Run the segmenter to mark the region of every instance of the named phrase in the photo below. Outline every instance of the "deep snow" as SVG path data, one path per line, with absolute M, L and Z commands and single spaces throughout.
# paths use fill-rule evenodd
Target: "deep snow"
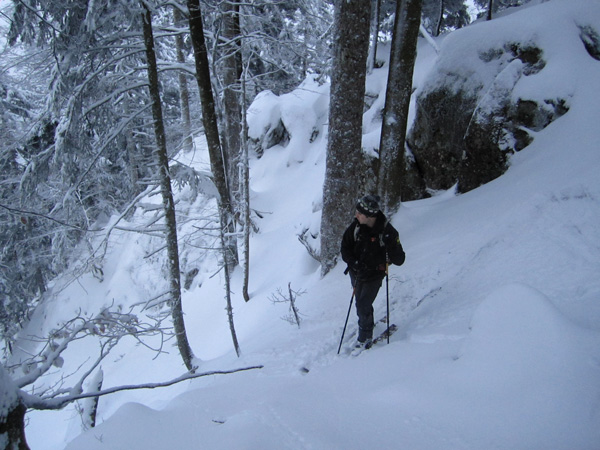
M 243 356 L 235 357 L 226 318 L 222 273 L 216 274 L 216 256 L 193 247 L 182 236 L 182 264 L 186 270 L 200 264 L 200 273 L 183 299 L 190 342 L 205 371 L 264 364 L 264 369 L 203 378 L 162 389 L 119 393 L 100 399 L 99 426 L 81 435 L 81 420 L 72 406 L 61 412 L 30 412 L 26 431 L 33 449 L 337 449 L 599 449 L 600 445 L 600 157 L 599 146 L 600 62 L 587 55 L 573 27 L 586 22 L 600 28 L 599 2 L 554 0 L 462 30 L 453 40 L 505 42 L 517 29 L 548 45 L 549 71 L 521 79 L 516 90 L 525 97 L 569 95 L 570 111 L 535 136 L 534 143 L 513 157 L 506 175 L 463 196 L 444 191 L 429 199 L 405 203 L 392 219 L 408 255 L 404 266 L 391 268 L 389 283 L 392 322 L 400 326 L 389 342 L 355 357 L 336 353 L 351 294 L 343 263 L 321 280 L 318 266 L 296 238 L 306 228 L 318 233 L 326 145 L 327 88 L 308 81 L 297 91 L 265 101 L 279 110 L 252 107 L 249 121 L 252 127 L 265 126 L 264 118 L 286 117 L 298 132 L 285 148 L 275 146 L 251 161 L 252 207 L 263 215 L 251 240 L 250 303 L 242 301 L 240 269 L 234 273 L 234 315 Z M 92 311 L 112 303 L 129 305 L 145 301 L 166 289 L 159 256 L 143 258 L 161 243 L 146 236 L 115 232 L 107 256 L 103 283 L 87 274 L 70 283 L 62 280 L 32 322 L 32 330 L 47 329 L 76 310 Z M 153 352 L 132 342 L 121 345 L 103 365 L 106 386 L 172 379 L 185 371 L 175 347 L 155 359 Z M 287 305 L 270 301 L 279 288 L 287 292 L 287 286 L 304 293 L 296 300 L 302 316 L 300 329 L 281 318 L 289 313 Z M 435 52 L 422 41 L 414 80 L 419 90 L 434 78 Z M 214 204 L 201 197 L 189 204 L 189 191 L 180 192 L 180 218 L 196 217 L 199 224 Z M 95 347 L 93 343 L 79 343 L 67 354 L 66 367 L 77 367 Z M 197 151 L 180 157 L 200 169 L 207 169 L 206 149 L 199 139 Z M 370 133 L 378 133 L 374 113 L 365 114 L 365 147 L 376 141 Z M 467 62 L 465 55 L 445 42 L 440 57 L 449 64 L 449 52 L 456 52 L 455 67 Z M 369 89 L 382 91 L 386 77 L 384 68 L 371 75 Z M 377 317 L 385 313 L 385 283 L 375 304 Z M 346 336 L 349 344 L 357 325 L 353 311 Z M 180 229 L 181 236 L 194 230 L 191 222 Z M 315 128 L 321 132 L 313 143 L 307 141 Z M 131 223 L 142 223 L 145 219 L 139 211 Z

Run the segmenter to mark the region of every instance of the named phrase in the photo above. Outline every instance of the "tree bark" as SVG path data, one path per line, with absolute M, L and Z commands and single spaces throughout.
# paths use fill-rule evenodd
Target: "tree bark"
M 184 136 L 183 141 L 183 147 L 184 151 L 190 151 L 193 147 L 193 137 L 191 131 L 191 122 L 189 98 L 189 93 L 186 75 L 183 71 L 179 71 L 178 79 L 180 90 L 180 96 L 181 116 Z M 178 63 L 183 64 L 185 63 L 185 57 L 183 51 L 183 38 L 181 34 L 177 34 L 175 38 L 177 59 Z M 173 8 L 173 19 L 176 26 L 179 26 L 183 18 L 181 12 L 176 5 Z
M 331 85 L 329 116 L 329 135 L 327 149 L 325 180 L 323 190 L 323 204 L 321 226 L 321 276 L 327 274 L 335 265 L 340 248 L 341 237 L 353 214 L 353 210 L 358 196 L 358 177 L 362 162 L 362 121 L 364 102 L 367 53 L 368 55 L 371 3 L 363 0 L 336 0 L 335 5 L 334 34 L 334 55 Z
M 223 3 L 223 36 L 225 40 L 223 62 L 223 104 L 225 111 L 226 161 L 226 165 L 231 189 L 237 189 L 239 185 L 239 166 L 241 147 L 242 116 L 240 96 L 240 82 L 242 71 L 242 57 L 240 45 L 241 34 L 239 17 L 240 11 L 239 1 L 228 1 Z M 232 193 L 234 198 L 239 199 L 239 195 Z
M 412 82 L 414 65 L 416 58 L 416 48 L 420 22 L 422 0 L 404 0 L 397 3 L 387 85 L 380 146 L 380 164 L 378 182 L 379 190 L 384 210 L 391 212 L 396 211 L 400 205 L 406 177 L 406 161 L 405 148 L 408 114 L 412 89 Z
M 26 408 L 21 401 L 15 407 L 11 409 L 5 417 L 4 416 L 0 417 L 0 437 L 4 435 L 2 439 L 5 444 L 4 450 L 29 450 L 25 435 L 25 418 Z
M 220 236 L 224 257 L 223 266 L 225 282 L 226 298 L 226 308 L 233 345 L 237 356 L 240 357 L 241 353 L 234 324 L 233 309 L 231 295 L 231 276 L 228 265 L 226 261 L 226 250 L 224 229 L 220 229 Z M 221 209 L 220 214 L 223 215 L 224 213 Z
M 177 237 L 175 209 L 171 188 L 165 132 L 160 98 L 157 67 L 152 28 L 151 13 L 146 4 L 142 1 L 145 11 L 143 15 L 143 29 L 148 67 L 148 75 L 150 95 L 152 100 L 152 107 L 154 126 L 157 144 L 156 155 L 159 165 L 160 184 L 166 223 L 166 240 L 169 270 L 172 317 L 179 351 L 186 367 L 190 371 L 194 370 L 193 361 L 194 357 L 186 333 L 183 315 L 181 297 L 179 255 Z
M 242 288 L 243 296 L 246 302 L 250 301 L 249 287 L 250 251 L 250 237 L 251 227 L 249 183 L 249 158 L 248 154 L 247 127 L 246 104 L 245 100 L 246 96 L 246 72 L 244 72 L 241 79 L 242 85 L 242 149 L 240 185 L 242 192 L 242 203 L 243 213 L 242 215 L 244 227 L 243 240 L 244 265 L 243 286 Z
M 437 25 L 435 31 L 435 35 L 436 37 L 440 35 L 442 23 L 443 21 L 445 7 L 445 3 L 444 0 L 440 0 L 440 10 L 438 18 Z
M 371 29 L 372 27 L 371 45 L 369 50 L 368 63 L 368 73 L 371 73 L 377 64 L 377 48 L 378 44 L 379 24 L 380 8 L 381 4 L 381 0 L 372 0 L 374 7 L 372 14 L 372 20 Z
M 199 0 L 188 0 L 190 34 L 194 50 L 196 69 L 196 77 L 200 93 L 202 108 L 202 117 L 209 153 L 213 178 L 216 188 L 219 194 L 219 205 L 225 213 L 219 215 L 223 218 L 226 235 L 227 261 L 231 268 L 238 264 L 237 238 L 235 236 L 235 224 L 230 189 L 226 172 L 223 152 L 221 146 L 214 100 L 211 83 L 208 57 L 203 28 L 202 17 Z

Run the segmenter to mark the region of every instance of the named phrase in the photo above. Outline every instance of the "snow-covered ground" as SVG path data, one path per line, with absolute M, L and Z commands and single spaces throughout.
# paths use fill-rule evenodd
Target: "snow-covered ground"
M 196 379 L 167 388 L 119 393 L 100 399 L 97 427 L 81 435 L 81 421 L 73 406 L 61 412 L 31 412 L 26 432 L 32 449 L 333 449 L 600 449 L 600 276 L 600 62 L 588 56 L 572 25 L 600 25 L 599 2 L 553 0 L 462 31 L 473 39 L 505 40 L 511 31 L 529 27 L 540 42 L 561 43 L 560 48 L 547 48 L 552 78 L 543 71 L 525 81 L 519 91 L 569 96 L 570 111 L 535 136 L 534 143 L 512 158 L 507 174 L 465 196 L 443 191 L 430 199 L 405 203 L 392 219 L 408 255 L 405 265 L 390 270 L 389 289 L 391 319 L 400 329 L 385 343 L 354 357 L 336 354 L 352 292 L 342 264 L 321 280 L 318 267 L 296 237 L 303 229 L 318 231 L 326 145 L 327 88 L 308 81 L 297 91 L 263 102 L 280 110 L 253 108 L 254 119 L 281 115 L 299 130 L 286 147 L 275 146 L 251 161 L 251 205 L 264 217 L 255 221 L 261 230 L 251 240 L 250 302 L 244 302 L 241 293 L 241 269 L 234 272 L 234 320 L 243 355 L 235 357 L 227 322 L 222 273 L 216 274 L 215 256 L 182 242 L 182 263 L 186 269 L 202 264 L 192 287 L 183 293 L 186 325 L 193 350 L 202 361 L 200 372 L 264 365 L 262 369 Z M 93 311 L 110 303 L 129 305 L 147 300 L 165 289 L 160 256 L 144 257 L 160 244 L 146 236 L 115 232 L 107 255 L 104 282 L 85 274 L 47 302 L 31 324 L 39 331 L 78 310 Z M 175 346 L 157 358 L 148 348 L 130 343 L 122 344 L 103 365 L 105 387 L 171 379 L 185 372 Z M 296 299 L 302 320 L 300 328 L 281 318 L 289 313 L 287 304 L 270 301 L 277 291 L 287 292 L 288 287 L 305 292 Z M 423 41 L 414 81 L 420 87 L 435 59 L 431 48 Z M 203 197 L 188 203 L 189 192 L 182 191 L 180 217 L 205 217 Z M 64 362 L 76 367 L 94 347 L 80 341 Z M 206 169 L 206 150 L 199 140 L 197 153 L 180 156 L 200 169 Z M 385 283 L 375 304 L 378 318 L 386 313 Z M 369 88 L 383 89 L 382 72 L 375 71 Z M 353 311 L 345 338 L 349 345 L 357 326 Z M 313 143 L 306 142 L 314 128 L 321 132 Z M 140 212 L 131 222 L 144 220 Z M 194 230 L 191 223 L 180 234 Z

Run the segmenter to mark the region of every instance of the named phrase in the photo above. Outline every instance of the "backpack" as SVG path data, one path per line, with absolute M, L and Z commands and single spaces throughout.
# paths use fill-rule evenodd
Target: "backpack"
M 381 247 L 385 247 L 385 244 L 383 239 L 383 235 L 388 224 L 390 220 L 386 219 L 382 228 L 382 230 L 380 234 L 379 235 L 379 242 Z M 358 221 L 354 229 L 354 240 L 356 243 L 357 239 L 359 230 L 360 223 L 359 225 Z

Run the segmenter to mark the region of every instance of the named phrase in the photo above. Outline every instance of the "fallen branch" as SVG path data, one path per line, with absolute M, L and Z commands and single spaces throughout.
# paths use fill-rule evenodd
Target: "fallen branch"
M 197 373 L 189 372 L 172 380 L 164 382 L 119 386 L 99 391 L 74 395 L 70 395 L 63 398 L 44 399 L 40 399 L 23 392 L 19 393 L 26 407 L 38 410 L 54 410 L 61 409 L 68 404 L 78 400 L 103 396 L 126 390 L 151 389 L 170 386 L 184 381 L 207 376 L 228 374 L 257 369 L 263 369 L 263 365 L 242 368 L 224 371 L 213 371 L 201 373 Z

